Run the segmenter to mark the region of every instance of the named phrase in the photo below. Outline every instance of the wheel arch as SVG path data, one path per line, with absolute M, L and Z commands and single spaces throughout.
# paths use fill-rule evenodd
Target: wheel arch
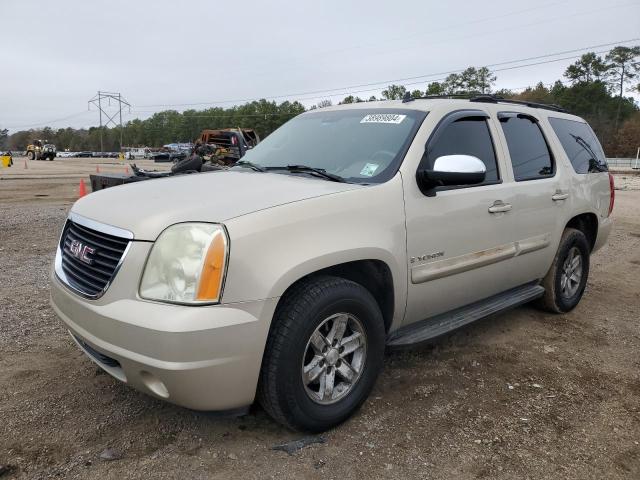
M 385 329 L 387 333 L 392 325 L 396 309 L 397 295 L 395 289 L 397 285 L 394 281 L 392 270 L 384 260 L 368 258 L 338 263 L 315 270 L 298 277 L 285 288 L 276 307 L 276 311 L 290 292 L 300 283 L 309 279 L 328 275 L 346 279 L 359 284 L 368 290 L 376 301 L 383 315 Z
M 598 219 L 597 215 L 591 212 L 585 212 L 572 217 L 566 224 L 565 228 L 573 228 L 582 232 L 586 237 L 590 247 L 590 250 L 593 251 L 596 242 L 598 231 Z

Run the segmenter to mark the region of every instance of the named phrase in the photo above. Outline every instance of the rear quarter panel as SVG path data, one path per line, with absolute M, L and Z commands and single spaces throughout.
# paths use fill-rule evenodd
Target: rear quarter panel
M 544 127 L 558 163 L 562 166 L 566 173 L 566 188 L 570 195 L 566 202 L 566 208 L 562 209 L 562 217 L 560 222 L 563 227 L 575 216 L 586 213 L 594 213 L 598 220 L 598 236 L 594 252 L 605 243 L 611 226 L 611 219 L 608 212 L 610 199 L 609 174 L 605 172 L 577 174 L 549 121 L 550 117 L 562 118 L 585 123 L 584 119 L 569 114 L 551 113 L 543 120 Z

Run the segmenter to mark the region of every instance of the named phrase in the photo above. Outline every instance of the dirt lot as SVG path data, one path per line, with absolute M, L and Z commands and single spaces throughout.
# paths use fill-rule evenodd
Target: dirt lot
M 82 178 L 95 170 L 95 160 L 67 159 L 50 163 L 30 162 L 26 171 L 20 158 L 11 170 L 0 170 L 0 393 L 0 463 L 11 470 L 1 478 L 216 478 L 338 478 L 529 479 L 552 478 L 593 479 L 640 478 L 640 182 L 638 177 L 617 175 L 616 227 L 607 246 L 593 257 L 589 287 L 579 307 L 568 315 L 547 315 L 527 306 L 480 322 L 427 347 L 387 354 L 385 368 L 369 401 L 350 421 L 323 436 L 325 443 L 312 445 L 290 455 L 270 447 L 301 437 L 273 423 L 258 406 L 243 418 L 221 418 L 168 405 L 131 390 L 100 371 L 76 348 L 48 305 L 48 273 L 59 231 Z M 121 163 L 98 160 L 104 170 L 123 171 Z M 99 456 L 109 448 L 117 459 L 108 462 Z

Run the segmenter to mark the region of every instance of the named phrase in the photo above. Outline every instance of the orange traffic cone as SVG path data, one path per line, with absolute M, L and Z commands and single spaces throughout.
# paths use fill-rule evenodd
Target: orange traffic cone
M 79 198 L 80 198 L 84 197 L 87 193 L 86 191 L 86 187 L 83 179 L 80 180 L 79 189 Z
M 128 174 L 130 173 L 129 170 L 128 166 L 125 166 L 125 173 Z
M 100 169 L 98 165 L 96 165 L 96 173 L 100 173 Z
M 24 169 L 28 169 L 27 162 L 26 158 L 24 161 Z

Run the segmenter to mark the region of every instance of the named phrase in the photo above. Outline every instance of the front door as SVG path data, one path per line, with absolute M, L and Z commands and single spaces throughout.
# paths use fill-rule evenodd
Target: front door
M 437 187 L 431 192 L 424 193 L 418 188 L 415 177 L 403 175 L 407 224 L 407 247 L 409 260 L 408 297 L 405 325 L 469 304 L 514 287 L 510 271 L 515 253 L 516 232 L 512 208 L 515 196 L 514 181 L 504 181 L 502 174 L 504 163 L 501 145 L 497 142 L 497 126 L 483 110 L 464 110 L 450 113 L 442 119 L 427 142 L 426 150 L 421 162 L 421 167 L 430 168 L 437 157 L 456 154 L 472 155 L 483 161 L 486 167 L 485 180 L 482 184 L 462 187 Z

